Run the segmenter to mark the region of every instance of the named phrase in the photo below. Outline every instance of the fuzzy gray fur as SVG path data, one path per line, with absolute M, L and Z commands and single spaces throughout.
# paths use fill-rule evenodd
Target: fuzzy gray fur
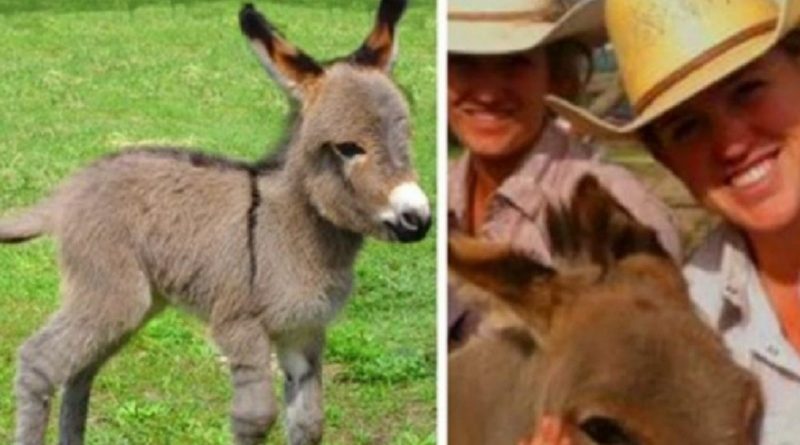
M 170 148 L 139 148 L 101 159 L 73 176 L 48 198 L 14 218 L 0 220 L 0 242 L 21 242 L 43 234 L 52 235 L 59 243 L 63 304 L 56 314 L 20 348 L 16 384 L 17 410 L 16 445 L 43 445 L 51 398 L 59 387 L 64 388 L 59 424 L 61 444 L 82 444 L 92 380 L 105 361 L 117 351 L 136 330 L 168 304 L 182 307 L 209 323 L 213 338 L 229 362 L 234 390 L 231 419 L 235 444 L 262 444 L 277 416 L 268 360 L 274 347 L 286 377 L 287 429 L 290 445 L 320 443 L 323 425 L 321 363 L 325 327 L 342 306 L 351 290 L 354 262 L 365 234 L 392 241 L 398 237 L 377 214 L 385 215 L 388 196 L 397 184 L 412 181 L 415 176 L 409 161 L 408 109 L 402 96 L 383 71 L 341 61 L 327 68 L 304 92 L 300 115 L 279 162 L 250 165 Z M 336 151 L 337 142 L 357 143 L 365 152 L 353 159 Z M 429 227 L 429 214 L 418 214 L 417 240 Z M 258 14 L 251 7 L 242 14 Z

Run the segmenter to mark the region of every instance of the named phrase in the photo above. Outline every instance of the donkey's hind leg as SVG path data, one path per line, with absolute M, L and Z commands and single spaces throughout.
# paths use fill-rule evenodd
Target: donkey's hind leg
M 79 445 L 83 443 L 91 388 L 93 380 L 99 369 L 100 363 L 91 365 L 70 380 L 65 385 L 62 395 L 62 402 L 59 417 L 59 445 Z
M 260 445 L 264 443 L 269 432 L 277 417 L 278 412 L 272 387 L 269 359 L 270 355 L 269 340 L 258 320 L 250 318 L 238 318 L 212 324 L 212 334 L 216 343 L 227 359 L 230 367 L 234 395 L 231 411 L 231 428 L 237 445 Z
M 59 416 L 59 445 L 82 445 L 85 431 L 91 388 L 95 377 L 100 369 L 110 357 L 114 355 L 127 341 L 131 335 L 125 335 L 121 340 L 111 345 L 91 363 L 65 383 Z
M 322 395 L 322 387 L 321 362 L 324 345 L 324 331 L 320 330 L 284 338 L 278 345 L 278 356 L 285 375 L 285 389 L 284 393 L 287 409 L 287 431 L 290 445 L 308 445 L 321 443 L 323 430 L 324 418 Z
M 68 290 L 64 305 L 45 326 L 25 342 L 19 351 L 19 362 L 16 380 L 17 414 L 16 445 L 43 445 L 48 421 L 50 402 L 56 389 L 65 384 L 78 383 L 78 387 L 73 386 L 67 391 L 66 412 L 62 418 L 62 427 L 67 427 L 59 442 L 63 444 L 80 444 L 85 423 L 85 412 L 91 378 L 87 379 L 123 339 L 137 328 L 146 317 L 151 307 L 149 293 L 146 289 L 146 282 L 128 283 L 129 289 L 137 289 L 136 294 L 122 293 L 114 297 L 92 293 L 85 289 L 79 299 Z M 69 425 L 63 425 L 69 419 Z

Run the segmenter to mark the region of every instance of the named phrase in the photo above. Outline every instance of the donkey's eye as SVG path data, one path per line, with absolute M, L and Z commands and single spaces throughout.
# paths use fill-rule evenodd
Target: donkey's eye
M 335 151 L 345 158 L 352 158 L 358 155 L 361 155 L 365 153 L 365 150 L 357 144 L 349 142 L 345 142 L 347 143 L 334 144 Z
M 601 445 L 635 445 L 636 443 L 615 420 L 606 417 L 594 416 L 587 419 L 580 424 L 580 429 L 594 442 Z

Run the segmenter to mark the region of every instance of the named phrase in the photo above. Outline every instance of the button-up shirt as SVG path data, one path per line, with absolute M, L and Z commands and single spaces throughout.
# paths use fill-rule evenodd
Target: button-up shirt
M 591 174 L 639 221 L 655 230 L 662 245 L 677 262 L 681 260 L 680 240 L 670 209 L 628 171 L 621 167 L 600 161 L 601 152 L 576 140 L 552 123 L 546 124 L 539 139 L 515 172 L 502 183 L 490 199 L 482 226 L 475 228 L 474 237 L 510 244 L 517 252 L 547 265 L 552 263 L 546 220 L 547 205 L 567 205 L 578 182 L 584 175 Z M 465 153 L 450 165 L 448 184 L 448 223 L 450 230 L 466 231 L 468 225 L 471 178 L 469 153 Z M 448 299 L 448 315 L 451 337 L 454 342 L 460 342 L 476 328 L 477 320 L 473 314 L 466 314 L 463 306 L 451 295 Z
M 545 126 L 538 141 L 516 171 L 499 186 L 488 205 L 485 220 L 473 235 L 484 239 L 507 243 L 520 253 L 547 264 L 552 263 L 546 226 L 546 205 L 567 205 L 577 183 L 586 174 L 594 175 L 603 186 L 639 221 L 655 230 L 662 245 L 677 262 L 681 260 L 680 239 L 671 213 L 667 206 L 654 195 L 628 171 L 621 167 L 600 161 L 601 151 L 581 143 L 551 123 Z M 470 157 L 467 152 L 451 165 L 448 182 L 448 222 L 450 229 L 464 230 L 468 227 L 471 174 L 469 166 Z
M 743 236 L 730 226 L 722 225 L 709 235 L 692 256 L 684 271 L 689 284 L 689 291 L 702 316 L 720 333 L 727 347 L 738 364 L 750 370 L 759 380 L 765 405 L 761 428 L 759 445 L 800 445 L 800 356 L 782 332 L 779 321 L 760 282 L 758 273 L 750 257 Z

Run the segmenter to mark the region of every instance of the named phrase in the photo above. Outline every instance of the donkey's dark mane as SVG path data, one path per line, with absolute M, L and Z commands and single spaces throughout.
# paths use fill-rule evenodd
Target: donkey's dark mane
M 120 151 L 103 157 L 100 162 L 113 160 L 122 156 L 135 153 L 142 153 L 157 157 L 188 163 L 195 167 L 223 170 L 235 170 L 250 174 L 257 175 L 279 168 L 282 164 L 282 157 L 276 153 L 263 160 L 254 163 L 227 158 L 223 156 L 204 152 L 197 148 L 187 148 L 170 146 L 150 145 L 135 146 L 127 147 Z
M 100 159 L 100 163 L 113 160 L 126 155 L 139 153 L 161 158 L 175 160 L 188 163 L 196 167 L 205 167 L 223 170 L 237 170 L 248 171 L 252 169 L 252 165 L 246 162 L 231 159 L 218 155 L 203 152 L 198 148 L 181 147 L 161 145 L 137 145 L 124 147 L 121 151 L 107 155 Z
M 293 138 L 298 131 L 302 124 L 303 119 L 301 114 L 299 105 L 295 101 L 290 101 L 290 110 L 285 121 L 284 129 L 280 140 L 270 149 L 266 151 L 267 154 L 255 162 L 252 166 L 257 173 L 266 173 L 281 169 L 285 164 L 287 154 Z
M 154 145 L 139 145 L 124 147 L 121 151 L 107 155 L 101 160 L 112 160 L 124 155 L 132 153 L 144 153 L 159 157 L 168 158 L 188 163 L 195 167 L 204 167 L 221 170 L 239 170 L 255 176 L 267 174 L 279 170 L 285 165 L 287 153 L 293 136 L 301 124 L 302 120 L 297 106 L 293 105 L 282 137 L 278 143 L 271 148 L 266 150 L 267 154 L 254 162 L 233 159 L 220 155 L 203 152 L 200 148 Z

